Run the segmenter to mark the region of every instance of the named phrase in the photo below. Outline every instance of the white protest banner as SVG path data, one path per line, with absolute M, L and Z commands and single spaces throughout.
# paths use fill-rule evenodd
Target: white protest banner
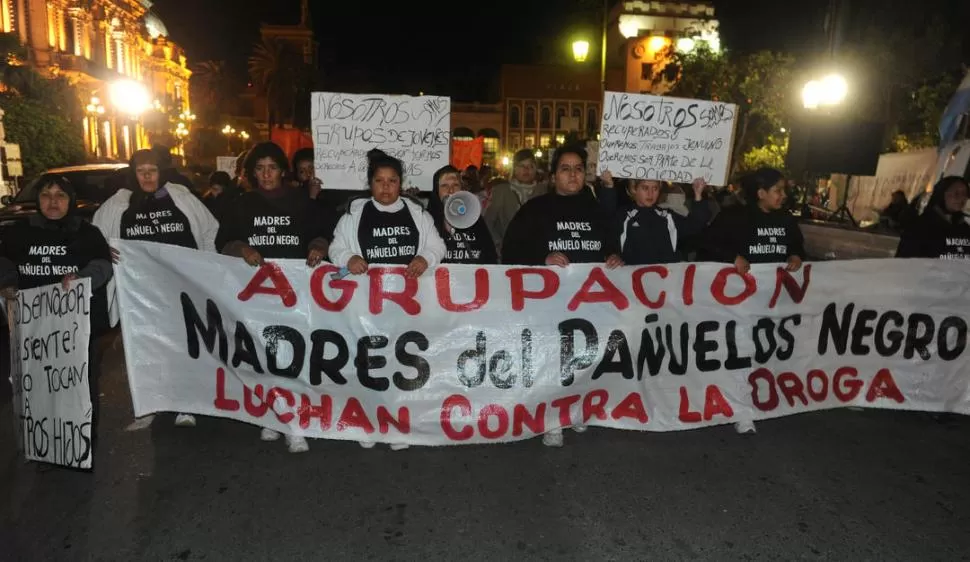
M 734 130 L 738 113 L 737 105 L 719 102 L 629 93 L 606 92 L 599 148 L 598 173 L 610 171 L 614 177 L 690 183 L 696 178 L 704 178 L 710 185 L 725 185 L 730 171 Z
M 237 156 L 218 156 L 216 165 L 217 171 L 226 172 L 233 178 L 235 175 L 236 164 L 238 159 Z
M 416 187 L 422 190 L 431 190 L 434 171 L 449 164 L 451 99 L 447 97 L 314 92 L 311 98 L 312 132 L 315 154 L 316 173 L 326 188 L 352 190 L 366 188 L 367 152 L 376 147 L 404 163 L 404 187 Z
M 83 279 L 72 283 L 67 291 L 59 284 L 19 291 L 16 299 L 7 306 L 12 315 L 11 348 L 11 362 L 16 364 L 15 375 L 19 380 L 12 380 L 18 427 L 27 459 L 77 468 L 92 468 L 92 406 L 89 386 L 88 349 L 90 338 L 90 282 Z
M 578 423 L 628 430 L 671 431 L 848 406 L 970 413 L 967 327 L 970 262 L 879 260 L 809 264 L 794 275 L 771 265 L 755 265 L 747 277 L 720 263 L 627 267 L 609 271 L 599 265 L 574 265 L 567 268 L 495 266 L 441 266 L 417 279 L 404 279 L 405 267 L 371 267 L 368 273 L 334 280 L 332 264 L 312 269 L 293 259 L 250 269 L 242 260 L 142 242 L 120 242 L 123 267 L 118 272 L 125 346 L 135 416 L 169 410 L 220 416 L 309 437 L 435 445 L 513 441 Z

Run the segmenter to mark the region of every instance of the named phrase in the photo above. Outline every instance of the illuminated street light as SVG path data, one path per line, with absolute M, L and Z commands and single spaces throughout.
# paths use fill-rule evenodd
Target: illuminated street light
M 244 140 L 248 140 L 250 137 L 249 133 L 246 131 L 241 131 L 239 134 L 240 138 L 241 138 Z
M 848 92 L 848 85 L 844 77 L 837 74 L 831 74 L 820 80 L 810 80 L 804 87 L 802 91 L 803 106 L 807 109 L 816 109 L 821 106 L 834 106 L 843 103 L 847 96 Z
M 825 105 L 836 105 L 842 103 L 846 98 L 848 91 L 848 85 L 845 79 L 840 75 L 836 74 L 832 74 L 825 77 L 822 81 L 822 91 L 823 97 L 821 102 Z
M 577 40 L 572 43 L 572 48 L 574 59 L 578 62 L 582 62 L 586 61 L 589 53 L 590 45 L 588 41 L 584 40 Z
M 695 43 L 694 39 L 687 37 L 683 37 L 678 39 L 676 45 L 677 50 L 682 53 L 689 53 L 695 49 Z
M 146 111 L 151 105 L 151 97 L 146 87 L 141 83 L 131 80 L 124 79 L 113 82 L 109 85 L 109 89 L 110 101 L 115 108 L 122 113 L 129 115 L 133 117 L 137 117 Z
M 542 151 L 540 150 L 536 150 L 535 154 L 534 154 L 537 159 L 541 159 L 543 155 Z
M 504 167 L 508 167 L 510 163 L 510 158 L 507 156 L 503 156 L 502 161 L 503 168 Z

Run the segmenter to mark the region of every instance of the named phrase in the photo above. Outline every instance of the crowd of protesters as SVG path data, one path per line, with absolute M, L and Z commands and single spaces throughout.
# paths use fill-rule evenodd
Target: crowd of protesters
M 402 188 L 405 182 L 403 162 L 375 149 L 368 154 L 367 186 L 326 186 L 315 176 L 312 150 L 299 150 L 290 162 L 277 144 L 261 142 L 238 159 L 235 177 L 223 172 L 214 173 L 201 200 L 190 191 L 164 154 L 146 150 L 135 152 L 124 177 L 125 185 L 98 210 L 91 227 L 76 217 L 74 188 L 63 178 L 51 177 L 37 192 L 40 213 L 25 224 L 7 232 L 0 247 L 0 290 L 9 299 L 19 289 L 88 277 L 96 293 L 93 334 L 101 333 L 118 318 L 112 290 L 112 267 L 126 267 L 105 240 L 143 240 L 234 256 L 255 267 L 267 260 L 297 258 L 313 267 L 326 260 L 354 274 L 365 273 L 371 264 L 400 264 L 410 277 L 418 277 L 442 263 L 513 264 L 565 267 L 575 263 L 601 263 L 608 268 L 698 260 L 729 263 L 745 274 L 753 263 L 778 263 L 795 272 L 807 257 L 798 223 L 786 209 L 786 178 L 778 170 L 763 168 L 740 178 L 740 192 L 724 189 L 716 192 L 700 178 L 689 185 L 673 185 L 662 181 L 618 179 L 607 172 L 593 182 L 587 181 L 587 154 L 582 145 L 561 146 L 553 153 L 546 178 L 531 150 L 516 152 L 509 177 L 496 178 L 490 168 L 459 170 L 448 165 L 437 171 L 427 203 Z M 937 184 L 925 213 L 907 220 L 898 256 L 951 259 L 970 255 L 970 230 L 962 210 L 969 196 L 966 180 L 946 177 Z M 482 216 L 470 226 L 453 227 L 444 211 L 447 198 L 464 189 L 481 199 Z M 286 435 L 290 452 L 309 450 L 304 437 Z M 557 429 L 542 437 L 548 446 L 562 446 L 562 431 Z M 340 189 L 362 189 L 360 195 L 347 201 L 334 196 Z M 177 414 L 176 425 L 193 426 L 197 421 L 189 414 Z M 753 421 L 736 423 L 738 432 L 754 432 Z M 91 368 L 92 400 L 97 403 L 96 369 Z M 278 440 L 281 434 L 263 428 L 262 440 Z M 42 267 L 53 254 L 60 268 Z

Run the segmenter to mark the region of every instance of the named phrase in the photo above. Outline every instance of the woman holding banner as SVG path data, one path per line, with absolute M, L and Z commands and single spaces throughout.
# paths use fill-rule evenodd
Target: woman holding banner
M 219 224 L 203 203 L 185 186 L 162 181 L 159 152 L 145 149 L 134 152 L 129 162 L 127 187 L 119 190 L 100 207 L 93 218 L 93 222 L 108 240 L 120 239 L 152 242 L 178 246 L 211 252 L 215 251 L 214 240 Z M 117 323 L 117 305 L 113 283 L 109 288 L 109 315 L 112 325 Z M 191 414 L 177 414 L 175 424 L 184 427 L 194 427 L 197 421 Z M 135 428 L 148 427 L 154 416 L 148 416 L 136 422 Z M 112 249 L 113 257 L 117 258 L 117 253 Z
M 438 170 L 433 177 L 434 193 L 430 196 L 427 210 L 434 220 L 438 230 L 446 245 L 446 254 L 443 263 L 486 264 L 496 264 L 498 260 L 495 245 L 483 217 L 478 216 L 470 226 L 451 223 L 461 221 L 462 217 L 453 217 L 445 207 L 446 199 L 462 191 L 462 181 L 461 172 L 456 168 L 449 165 Z
M 339 220 L 330 249 L 331 262 L 356 275 L 364 274 L 372 264 L 389 264 L 406 266 L 405 276 L 415 278 L 438 265 L 445 256 L 446 248 L 431 217 L 420 204 L 401 196 L 401 187 L 404 178 L 402 162 L 374 148 L 368 154 L 367 178 L 371 197 L 352 200 L 348 212 Z M 393 451 L 407 448 L 407 444 L 390 444 Z M 373 448 L 375 442 L 359 442 L 363 448 Z
M 306 192 L 286 187 L 283 172 L 289 169 L 289 163 L 281 147 L 272 142 L 264 142 L 253 147 L 247 155 L 244 165 L 244 175 L 252 190 L 241 195 L 219 229 L 216 244 L 223 254 L 239 257 L 252 266 L 260 266 L 268 259 L 302 259 L 310 267 L 316 267 L 327 255 L 333 230 L 331 218 L 315 205 L 308 205 Z M 298 453 L 309 451 L 305 437 L 287 434 L 285 438 L 289 452 Z M 261 432 L 262 441 L 274 441 L 279 439 L 281 433 L 264 427 Z
M 76 216 L 76 194 L 68 179 L 49 175 L 43 179 L 37 192 L 37 207 L 39 212 L 24 223 L 16 225 L 5 231 L 0 248 L 0 292 L 6 299 L 14 299 L 18 289 L 29 289 L 61 282 L 66 288 L 74 279 L 89 278 L 92 292 L 90 314 L 90 334 L 88 362 L 88 377 L 92 409 L 91 428 L 91 453 L 96 442 L 99 408 L 98 384 L 100 363 L 100 354 L 96 341 L 109 327 L 107 308 L 106 285 L 112 276 L 111 251 L 104 237 L 99 230 Z
M 567 266 L 573 263 L 605 263 L 609 269 L 624 265 L 611 232 L 609 210 L 602 208 L 589 187 L 585 185 L 587 152 L 579 145 L 567 145 L 556 150 L 551 162 L 551 169 L 554 191 L 530 200 L 520 209 L 509 225 L 502 247 L 503 264 Z M 556 429 L 543 434 L 543 442 L 546 446 L 559 447 L 563 445 L 562 429 Z M 585 426 L 573 426 L 576 431 L 585 431 Z
M 783 263 L 788 271 L 796 271 L 801 268 L 804 256 L 803 237 L 796 219 L 784 210 L 787 180 L 780 171 L 769 168 L 762 168 L 742 178 L 741 184 L 745 202 L 744 206 L 734 207 L 719 214 L 706 232 L 702 252 L 711 261 L 733 263 L 739 273 L 748 274 L 751 264 Z M 742 420 L 735 423 L 737 433 L 754 433 L 756 429 L 753 420 Z

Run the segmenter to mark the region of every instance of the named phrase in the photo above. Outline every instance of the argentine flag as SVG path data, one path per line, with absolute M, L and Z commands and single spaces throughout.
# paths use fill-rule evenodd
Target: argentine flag
M 941 149 L 954 140 L 958 132 L 961 121 L 961 117 L 970 110 L 970 71 L 966 76 L 951 99 L 943 113 L 939 127 L 941 139 Z

